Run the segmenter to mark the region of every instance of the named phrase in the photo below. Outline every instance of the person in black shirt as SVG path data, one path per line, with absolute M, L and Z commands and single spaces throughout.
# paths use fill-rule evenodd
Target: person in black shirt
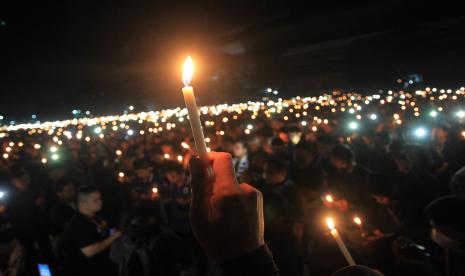
M 75 185 L 71 179 L 65 179 L 58 180 L 55 184 L 55 193 L 57 197 L 57 200 L 51 210 L 51 215 L 52 233 L 59 235 L 59 234 L 63 232 L 65 228 L 72 218 L 76 211 L 75 196 Z
M 108 250 L 112 243 L 123 234 L 119 231 L 115 231 L 109 235 L 109 231 L 105 222 L 96 215 L 101 210 L 102 204 L 100 192 L 93 187 L 83 186 L 78 192 L 77 200 L 78 202 L 78 211 L 73 217 L 65 234 L 65 250 L 68 269 L 71 275 L 115 275 L 115 268 L 109 260 Z

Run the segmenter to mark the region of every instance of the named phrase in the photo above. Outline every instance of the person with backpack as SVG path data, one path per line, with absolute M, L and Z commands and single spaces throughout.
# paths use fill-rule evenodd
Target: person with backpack
M 193 274 L 193 257 L 190 251 L 185 247 L 180 239 L 174 235 L 166 232 L 161 229 L 157 219 L 149 210 L 141 210 L 134 211 L 134 214 L 129 216 L 123 236 L 112 244 L 110 251 L 110 258 L 114 263 L 118 264 L 118 276 L 174 276 L 181 275 L 185 276 Z

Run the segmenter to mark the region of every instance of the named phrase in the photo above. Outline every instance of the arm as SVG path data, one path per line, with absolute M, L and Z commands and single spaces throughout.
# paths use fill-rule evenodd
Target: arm
M 118 231 L 111 236 L 99 242 L 92 244 L 91 244 L 80 249 L 82 254 L 86 257 L 90 258 L 99 253 L 105 250 L 110 247 L 113 242 L 121 236 L 121 232 Z

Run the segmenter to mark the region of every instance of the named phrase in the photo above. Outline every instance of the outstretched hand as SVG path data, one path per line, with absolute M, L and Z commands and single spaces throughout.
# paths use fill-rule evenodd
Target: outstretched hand
M 263 199 L 261 193 L 256 189 L 248 184 L 238 184 L 233 167 L 232 159 L 230 154 L 221 152 L 210 152 L 208 156 L 213 172 L 213 176 L 209 176 L 206 163 L 196 158 L 190 160 L 190 169 L 192 177 L 192 198 L 190 212 L 190 219 L 194 235 L 209 255 L 222 261 L 232 259 L 254 250 L 264 245 Z

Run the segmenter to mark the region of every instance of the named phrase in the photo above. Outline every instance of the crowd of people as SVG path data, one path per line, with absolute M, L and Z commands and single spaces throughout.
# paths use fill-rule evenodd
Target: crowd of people
M 265 240 L 282 275 L 329 275 L 347 265 L 324 221 L 331 216 L 357 264 L 366 265 L 386 275 L 465 275 L 465 241 L 465 142 L 463 114 L 464 90 L 443 92 L 427 90 L 420 93 L 394 92 L 365 96 L 354 94 L 335 93 L 317 98 L 297 98 L 287 101 L 272 99 L 230 107 L 213 108 L 201 113 L 209 150 L 231 153 L 238 183 L 248 183 L 262 193 L 264 206 Z M 178 111 L 157 113 L 154 120 L 144 112 L 133 119 L 70 120 L 66 123 L 46 124 L 13 129 L 3 128 L 0 142 L 4 153 L 0 163 L 0 275 L 38 275 L 48 268 L 55 275 L 217 275 L 222 271 L 217 261 L 207 254 L 194 236 L 189 218 L 191 195 L 189 160 L 196 154 L 186 114 Z

